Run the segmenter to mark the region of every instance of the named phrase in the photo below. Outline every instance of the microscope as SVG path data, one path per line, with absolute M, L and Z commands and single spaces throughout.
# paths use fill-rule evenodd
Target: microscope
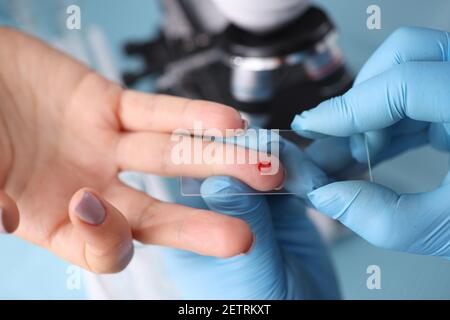
M 133 87 L 146 78 L 154 80 L 152 91 L 195 99 L 202 99 L 222 103 L 236 108 L 252 125 L 264 128 L 290 129 L 290 124 L 295 114 L 313 107 L 324 100 L 343 93 L 350 87 L 353 79 L 345 65 L 343 57 L 337 45 L 337 30 L 325 12 L 303 0 L 291 0 L 287 1 L 302 3 L 302 9 L 287 21 L 269 30 L 262 32 L 243 27 L 227 19 L 226 11 L 212 2 L 222 3 L 223 7 L 232 5 L 233 1 L 216 0 L 212 1 L 198 0 L 163 0 L 162 4 L 164 13 L 164 22 L 157 36 L 147 42 L 127 43 L 124 49 L 128 56 L 141 59 L 145 66 L 138 72 L 124 72 L 123 81 L 126 86 Z M 256 5 L 269 2 L 267 0 L 259 2 L 253 0 Z

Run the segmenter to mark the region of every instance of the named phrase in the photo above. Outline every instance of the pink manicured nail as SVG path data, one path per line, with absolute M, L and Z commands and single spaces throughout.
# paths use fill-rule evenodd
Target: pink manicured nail
M 106 215 L 105 209 L 99 200 L 95 196 L 88 192 L 84 192 L 83 196 L 81 200 L 76 207 L 75 211 L 80 219 L 85 222 L 92 225 L 99 225 L 103 223 L 105 219 Z
M 2 208 L 0 208 L 0 233 L 9 233 L 6 231 L 5 222 L 2 220 L 6 219 L 4 217 L 4 209 Z

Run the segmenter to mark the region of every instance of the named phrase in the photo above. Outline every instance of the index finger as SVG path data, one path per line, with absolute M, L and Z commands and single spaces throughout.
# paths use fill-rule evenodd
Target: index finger
M 411 62 L 406 64 L 399 65 L 352 88 L 344 95 L 323 102 L 315 108 L 296 116 L 291 127 L 303 136 L 312 136 L 316 134 L 336 136 L 349 136 L 353 134 L 386 128 L 405 118 L 428 122 L 445 123 L 450 122 L 450 112 L 448 112 L 448 102 L 450 98 L 450 91 L 447 86 L 450 81 L 450 62 Z
M 232 108 L 218 103 L 198 100 L 194 100 L 183 98 L 157 94 L 149 94 L 128 90 L 122 93 L 118 114 L 123 128 L 130 131 L 149 131 L 170 133 L 178 129 L 194 129 L 198 123 L 195 122 L 201 121 L 202 129 L 217 129 L 225 132 L 226 129 L 244 129 L 246 125 L 242 119 L 238 111 Z
M 382 73 L 399 64 L 410 62 L 430 61 L 443 62 L 449 60 L 450 56 L 450 37 L 448 32 L 418 27 L 403 27 L 398 29 L 388 37 L 388 39 L 378 48 L 364 65 L 355 80 L 355 86 L 377 75 Z

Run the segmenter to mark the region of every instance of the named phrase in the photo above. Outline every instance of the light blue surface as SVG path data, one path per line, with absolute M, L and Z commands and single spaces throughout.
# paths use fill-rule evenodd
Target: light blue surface
M 333 247 L 332 253 L 344 299 L 450 299 L 450 262 L 441 258 L 420 256 L 410 254 L 394 252 L 376 248 L 357 236 L 337 242 Z M 367 266 L 376 265 L 381 268 L 381 289 L 368 290 L 366 283 L 369 274 L 366 273 Z
M 1 255 L 0 270 L 0 299 L 80 299 L 85 298 L 85 293 L 82 285 L 79 290 L 70 290 L 67 284 L 70 274 L 66 273 L 70 271 L 69 266 L 67 263 L 57 258 L 48 251 L 32 245 L 22 240 L 12 236 L 0 236 L 0 251 Z
M 448 262 L 440 259 L 390 252 L 376 248 L 355 237 L 336 244 L 332 249 L 333 256 L 336 263 L 339 279 L 345 298 L 369 299 L 412 298 L 450 298 L 450 266 Z M 341 43 L 345 53 L 353 69 L 358 70 L 376 47 L 397 27 L 405 25 L 419 25 L 450 30 L 450 2 L 446 0 L 398 0 L 394 1 L 356 0 L 337 1 L 333 0 L 321 0 L 316 1 L 326 6 L 341 30 Z M 10 236 L 2 237 L 0 239 L 0 298 L 39 298 L 48 299 L 61 298 L 76 299 L 85 297 L 83 290 L 71 291 L 66 289 L 67 273 L 67 264 L 61 261 L 48 252 Z M 152 31 L 159 21 L 159 13 L 156 0 L 136 0 L 132 1 L 108 0 L 90 0 L 82 3 L 82 9 L 86 19 L 96 22 L 108 30 L 108 37 L 115 58 L 120 60 L 120 67 L 125 66 L 119 46 L 124 38 L 131 35 L 141 38 Z M 366 16 L 365 11 L 368 5 L 379 3 L 382 10 L 382 30 L 370 31 L 365 28 Z M 382 270 L 382 290 L 368 290 L 366 286 L 366 267 L 372 264 L 378 264 Z M 40 6 L 45 7 L 44 3 L 57 0 L 25 0 L 31 2 L 39 2 Z M 0 0 L 0 7 L 8 1 L 20 2 L 18 0 Z M 40 16 L 39 20 L 46 21 L 45 16 Z M 410 185 L 415 181 L 407 180 L 406 184 Z M 54 11 L 47 11 L 51 16 Z

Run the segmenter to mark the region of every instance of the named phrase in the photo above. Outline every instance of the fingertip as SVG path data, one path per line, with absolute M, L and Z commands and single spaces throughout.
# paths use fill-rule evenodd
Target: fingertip
M 382 215 L 376 208 L 391 208 L 395 206 L 398 196 L 395 192 L 388 188 L 378 184 L 366 181 L 344 181 L 342 182 L 335 182 L 315 190 L 307 195 L 309 199 L 316 209 L 334 219 L 338 219 L 342 222 L 349 224 L 352 218 L 348 217 L 344 218 L 344 213 L 349 212 L 356 213 L 365 212 L 368 217 L 374 214 Z
M 292 122 L 291 123 L 291 127 L 293 130 L 301 132 L 301 131 L 305 130 L 303 125 L 304 115 L 305 112 L 303 112 L 303 113 L 295 115 L 295 116 Z
M 291 129 L 293 130 L 299 135 L 305 138 L 314 140 L 329 137 L 328 135 L 318 132 L 314 131 L 313 127 L 310 126 L 311 118 L 311 111 L 304 111 L 304 112 L 300 114 L 295 116 L 294 119 L 291 124 Z
M 267 192 L 276 191 L 282 189 L 284 185 L 287 176 L 287 172 L 285 168 L 279 158 L 274 156 L 270 156 L 268 157 L 261 157 L 257 164 L 251 165 L 252 167 L 250 172 L 254 172 L 256 176 L 252 177 L 251 176 L 248 184 L 253 188 L 259 191 L 263 192 Z
M 204 118 L 206 119 L 204 124 L 207 128 L 223 130 L 227 133 L 226 129 L 239 129 L 246 130 L 248 125 L 246 121 L 243 120 L 240 113 L 234 108 L 218 103 L 207 101 L 198 100 L 194 101 L 199 109 L 199 114 L 203 114 Z
M 248 193 L 255 191 L 242 182 L 230 177 L 222 176 L 224 177 L 211 177 L 205 180 L 202 185 L 202 194 L 206 203 L 211 210 L 221 213 L 224 217 L 215 234 L 215 255 L 222 258 L 227 258 L 248 253 L 251 249 L 255 241 L 255 237 L 249 225 L 244 220 L 235 217 L 251 213 L 259 207 L 264 198 L 256 196 L 249 196 Z M 204 196 L 206 192 L 209 196 Z
M 248 124 L 247 120 L 243 119 L 242 119 L 241 115 L 235 108 L 224 105 L 221 105 L 222 114 L 221 117 L 223 120 L 223 124 L 225 129 L 229 128 L 234 129 L 241 129 L 246 130 L 248 126 Z
M 78 190 L 72 195 L 72 196 L 69 202 L 69 212 L 71 212 L 75 211 L 76 206 L 78 205 L 85 194 L 86 193 L 95 194 L 95 191 L 89 188 L 82 188 Z
M 310 201 L 316 209 L 334 219 L 339 219 L 346 210 L 356 198 L 361 191 L 364 183 L 360 181 L 346 181 L 344 182 L 336 182 L 326 185 L 311 192 L 307 196 Z
M 387 188 L 377 184 L 364 181 L 347 181 L 345 182 L 339 182 L 328 185 L 315 191 L 309 195 L 311 201 L 320 212 L 340 221 L 344 225 L 374 245 L 386 248 L 394 248 L 396 244 L 393 238 L 397 235 L 393 228 L 399 227 L 397 219 L 402 216 L 401 212 L 407 208 L 407 213 L 413 213 L 416 208 L 411 206 L 412 202 L 403 197 L 403 203 L 398 202 L 401 198 L 398 194 Z M 420 205 L 416 201 L 413 206 Z
M 216 171 L 216 175 L 219 174 L 225 176 L 229 176 L 238 179 L 253 189 L 255 189 L 246 192 L 255 193 L 255 190 L 262 192 L 271 192 L 280 188 L 284 185 L 285 177 L 285 169 L 279 158 L 272 155 L 267 155 L 251 150 L 246 150 L 242 152 L 244 159 L 242 164 L 237 163 L 220 165 Z M 237 155 L 238 160 L 241 155 Z
M 81 237 L 85 243 L 84 256 L 86 266 L 91 271 L 97 273 L 116 273 L 121 271 L 128 265 L 132 258 L 134 253 L 131 230 L 127 220 L 117 209 L 95 191 L 87 188 L 83 188 L 76 192 L 73 196 L 69 204 L 69 217 L 76 231 Z
M 222 224 L 221 228 L 218 228 L 215 233 L 215 241 L 214 256 L 221 258 L 229 258 L 245 254 L 252 248 L 255 238 L 250 228 L 246 222 L 237 218 L 229 218 L 227 222 Z

